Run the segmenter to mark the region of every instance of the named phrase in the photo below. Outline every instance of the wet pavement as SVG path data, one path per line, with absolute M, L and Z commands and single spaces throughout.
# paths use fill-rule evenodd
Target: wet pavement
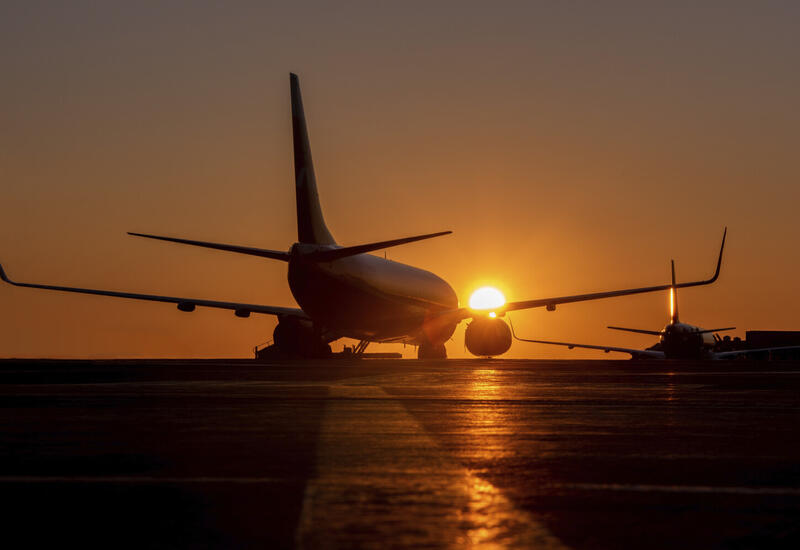
M 0 361 L 0 515 L 4 539 L 26 547 L 60 544 L 132 548 L 385 548 L 390 547 L 475 548 L 800 548 L 800 363 L 778 362 L 643 363 L 628 361 L 540 361 L 452 360 L 444 362 L 377 360 L 267 364 L 241 360 L 179 361 L 8 361 Z

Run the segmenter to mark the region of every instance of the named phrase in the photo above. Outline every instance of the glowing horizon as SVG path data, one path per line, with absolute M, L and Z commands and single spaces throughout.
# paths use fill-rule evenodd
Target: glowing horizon
M 795 146 L 800 125 L 798 56 L 800 3 L 744 5 L 722 10 L 712 5 L 512 3 L 501 8 L 472 2 L 428 4 L 422 11 L 401 3 L 242 5 L 227 10 L 203 1 L 187 9 L 155 3 L 103 3 L 93 6 L 9 2 L 0 7 L 3 197 L 0 206 L 0 261 L 15 280 L 294 307 L 284 263 L 133 239 L 124 234 L 130 230 L 285 251 L 297 238 L 288 73 L 300 75 L 320 198 L 328 227 L 342 245 L 352 245 L 450 229 L 452 236 L 386 250 L 388 258 L 430 271 L 448 282 L 464 305 L 475 286 L 495 285 L 515 301 L 664 284 L 664 266 L 674 256 L 689 281 L 711 274 L 723 225 L 732 229 L 719 281 L 708 287 L 681 290 L 680 315 L 697 326 L 738 326 L 738 336 L 751 329 L 791 330 L 798 327 L 800 257 L 792 253 L 800 188 Z M 172 306 L 1 286 L 0 355 L 7 357 L 249 357 L 254 345 L 270 340 L 277 319 L 260 315 L 245 320 L 225 311 L 180 312 Z M 661 326 L 668 313 L 660 293 L 514 313 L 516 331 L 539 338 L 638 347 L 641 337 L 605 331 L 606 324 Z M 598 358 L 597 352 L 515 343 L 504 358 Z M 450 357 L 465 357 L 462 322 L 447 347 Z M 369 350 L 403 351 L 400 344 L 374 344 Z

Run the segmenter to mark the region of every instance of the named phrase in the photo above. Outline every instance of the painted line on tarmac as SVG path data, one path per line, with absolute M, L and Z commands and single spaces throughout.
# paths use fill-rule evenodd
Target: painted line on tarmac
M 168 483 L 181 484 L 210 484 L 217 483 L 248 484 L 268 484 L 293 482 L 293 480 L 285 478 L 255 477 L 173 477 L 151 476 L 0 476 L 0 483 L 21 483 L 25 484 L 36 483 L 74 483 L 89 484 L 96 483 L 101 484 L 118 483 L 135 484 L 139 483 L 146 484 Z
M 531 548 L 560 549 L 566 546 L 529 513 L 519 509 L 497 488 L 487 481 L 472 474 L 442 449 L 400 402 L 375 385 L 329 386 L 329 395 L 318 439 L 316 473 L 307 483 L 302 512 L 296 533 L 296 543 L 299 548 L 382 548 L 384 544 L 399 547 L 418 547 Z
M 800 488 L 786 487 L 716 486 L 674 485 L 630 484 L 605 484 L 577 483 L 575 484 L 551 484 L 547 487 L 585 490 L 608 491 L 653 492 L 672 493 L 724 494 L 751 495 L 800 496 Z

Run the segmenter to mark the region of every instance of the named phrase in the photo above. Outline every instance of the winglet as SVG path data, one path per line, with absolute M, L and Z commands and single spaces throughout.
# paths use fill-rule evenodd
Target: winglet
M 15 286 L 21 286 L 21 284 L 14 281 L 9 278 L 3 268 L 1 264 L 0 266 L 0 279 L 1 279 L 7 283 L 8 283 Z
M 675 284 L 673 281 L 673 289 L 705 285 L 713 283 L 717 280 L 720 274 L 723 255 L 727 232 L 727 228 L 725 226 L 715 271 L 711 278 L 705 280 L 686 283 Z
M 721 245 L 717 264 L 715 272 L 713 276 L 708 282 L 712 282 L 716 281 L 720 273 L 722 260 L 726 237 L 727 231 L 727 226 L 724 229 L 722 241 Z

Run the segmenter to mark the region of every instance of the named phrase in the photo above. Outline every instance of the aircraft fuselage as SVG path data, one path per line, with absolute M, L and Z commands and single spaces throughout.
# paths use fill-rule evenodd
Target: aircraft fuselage
M 426 342 L 436 344 L 444 343 L 453 335 L 457 322 L 436 322 L 435 313 L 458 308 L 458 300 L 455 292 L 448 283 L 431 272 L 368 254 L 361 254 L 328 262 L 310 261 L 304 258 L 304 254 L 318 250 L 335 249 L 335 246 L 297 243 L 290 250 L 288 281 L 292 294 L 299 305 L 322 329 L 335 335 L 374 341 L 401 340 L 416 343 Z
M 668 324 L 663 330 L 663 334 L 661 338 L 661 346 L 667 358 L 673 359 L 701 359 L 707 356 L 713 349 L 715 344 L 713 334 L 707 332 L 703 332 L 702 328 L 685 323 L 676 322 Z

